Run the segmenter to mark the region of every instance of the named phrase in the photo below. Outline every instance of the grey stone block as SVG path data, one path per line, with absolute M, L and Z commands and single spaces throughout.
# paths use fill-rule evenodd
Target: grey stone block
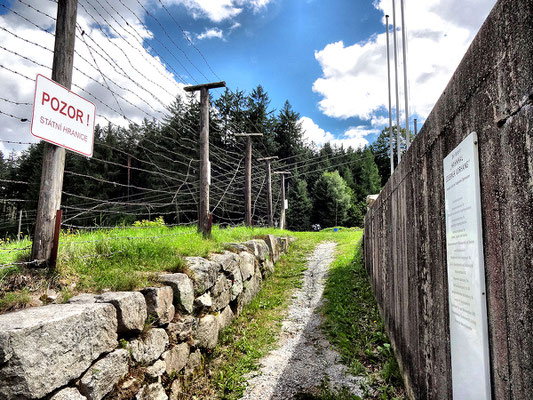
M 164 274 L 159 276 L 159 280 L 163 283 L 171 287 L 173 291 L 174 303 L 178 311 L 184 311 L 188 313 L 193 313 L 194 295 L 194 288 L 193 283 L 189 277 L 182 273 L 176 273 L 174 274 Z
M 272 256 L 272 260 L 273 262 L 277 262 L 279 260 L 280 256 L 280 250 L 281 246 L 278 243 L 277 238 L 273 235 L 267 235 L 265 241 L 269 249 L 270 253 Z
M 97 295 L 93 294 L 84 293 L 78 295 L 71 298 L 66 302 L 69 304 L 79 304 L 96 303 L 96 299 Z
M 142 363 L 151 363 L 158 359 L 165 350 L 169 342 L 168 336 L 164 329 L 158 328 L 154 328 L 149 330 L 143 338 L 132 341 L 129 345 L 133 359 L 137 362 Z
M 207 260 L 200 257 L 186 257 L 187 266 L 190 274 L 190 278 L 193 280 L 194 292 L 196 296 L 202 294 L 213 286 L 216 282 L 221 265 L 216 262 Z
M 264 261 L 269 258 L 270 252 L 268 247 L 264 240 L 257 239 L 244 242 L 243 245 L 247 247 L 250 252 L 260 261 Z
M 204 293 L 204 294 L 200 296 L 195 299 L 195 305 L 198 309 L 203 310 L 207 310 L 211 308 L 212 304 L 212 299 L 210 294 L 208 293 Z
M 149 315 L 157 319 L 158 324 L 163 325 L 167 324 L 173 320 L 175 313 L 175 308 L 173 304 L 173 289 L 169 286 L 162 287 L 151 287 L 142 289 L 141 292 L 144 296 L 146 302 L 148 315 Z
M 254 274 L 255 268 L 256 259 L 254 255 L 248 252 L 240 252 L 239 255 L 239 262 L 240 260 L 239 267 L 241 272 L 242 280 L 245 281 L 247 280 Z
M 66 385 L 71 381 L 79 377 L 102 353 L 111 351 L 117 347 L 117 320 L 115 308 L 109 304 L 62 304 L 27 309 L 12 313 L 0 315 L 0 390 L 0 398 L 7 400 L 44 397 L 56 389 Z
M 91 366 L 81 379 L 79 384 L 80 392 L 90 400 L 100 400 L 113 389 L 114 385 L 123 377 L 128 373 L 129 367 L 129 352 L 124 349 L 119 349 L 109 354 Z
M 157 360 L 154 364 L 146 368 L 146 374 L 150 379 L 155 380 L 159 380 L 159 376 L 160 377 L 165 373 L 166 367 L 165 361 L 161 360 Z M 164 352 L 163 355 L 165 354 Z
M 234 318 L 234 314 L 230 306 L 227 306 L 227 307 L 223 309 L 217 317 L 218 318 L 220 330 L 224 329 L 225 328 L 230 325 Z
M 214 349 L 216 346 L 218 341 L 219 327 L 218 319 L 213 315 L 207 315 L 199 320 L 197 332 L 197 342 L 199 347 L 207 349 Z
M 188 360 L 190 349 L 189 345 L 186 343 L 180 343 L 164 353 L 163 352 L 162 358 L 165 363 L 165 371 L 170 375 L 173 371 L 178 372 L 182 370 L 185 366 Z
M 143 329 L 147 316 L 146 302 L 143 295 L 138 292 L 107 292 L 96 297 L 96 303 L 110 303 L 117 309 L 118 329 L 119 334 L 126 334 L 132 332 L 139 332 Z
M 234 268 L 238 267 L 239 262 L 238 255 L 230 251 L 226 251 L 221 254 L 212 254 L 210 257 L 211 260 L 220 264 L 223 271 L 228 273 L 232 271 Z
M 143 387 L 139 392 L 136 397 L 137 400 L 168 400 L 168 397 L 161 383 L 153 383 Z
M 196 368 L 198 368 L 202 363 L 202 355 L 201 351 L 198 349 L 195 351 L 190 353 L 184 372 L 185 376 L 188 376 L 194 372 Z
M 193 341 L 198 324 L 198 319 L 194 317 L 189 315 L 180 316 L 178 320 L 171 323 L 166 327 L 167 331 L 170 338 L 173 343 L 188 341 Z

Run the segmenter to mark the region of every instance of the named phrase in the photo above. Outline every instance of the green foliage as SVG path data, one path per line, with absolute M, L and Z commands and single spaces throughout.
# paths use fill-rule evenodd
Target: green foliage
M 134 227 L 162 227 L 166 225 L 162 216 L 158 216 L 155 220 L 149 220 L 135 221 L 133 224 Z
M 314 191 L 314 211 L 315 221 L 323 227 L 329 227 L 338 225 L 344 223 L 347 217 L 348 209 L 350 208 L 351 200 L 350 194 L 347 185 L 337 171 L 332 172 L 324 172 L 315 184 Z
M 370 149 L 374 155 L 375 161 L 378 168 L 382 187 L 386 183 L 390 176 L 390 139 L 389 128 L 385 127 L 382 131 L 374 143 L 370 144 Z M 394 167 L 398 165 L 397 158 L 397 127 L 393 125 L 392 131 L 393 141 Z M 402 142 L 401 147 L 402 151 L 406 151 L 405 142 L 406 133 L 405 128 L 401 128 L 400 133 Z M 410 141 L 414 141 L 414 136 L 412 132 L 409 132 Z

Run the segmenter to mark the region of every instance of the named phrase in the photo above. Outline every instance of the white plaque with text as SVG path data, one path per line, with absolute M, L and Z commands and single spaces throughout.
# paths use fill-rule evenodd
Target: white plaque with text
M 474 131 L 465 139 L 443 160 L 445 191 L 446 233 L 451 352 L 453 399 L 460 400 L 491 399 L 491 394 L 485 280 L 481 212 L 477 135 Z

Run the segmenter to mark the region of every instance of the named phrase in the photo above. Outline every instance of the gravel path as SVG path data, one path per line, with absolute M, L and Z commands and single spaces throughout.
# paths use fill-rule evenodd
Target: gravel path
M 286 400 L 294 398 L 295 394 L 316 393 L 317 388 L 327 379 L 331 389 L 338 390 L 344 387 L 349 389 L 351 393 L 362 396 L 360 385 L 363 378 L 351 376 L 345 366 L 340 363 L 340 355 L 332 347 L 321 331 L 321 317 L 319 311 L 328 267 L 334 259 L 335 243 L 324 243 L 317 246 L 313 254 L 308 260 L 308 268 L 304 275 L 303 287 L 295 293 L 287 317 L 283 322 L 279 344 L 279 348 L 273 351 L 260 361 L 261 366 L 260 371 L 254 372 L 249 378 L 247 390 L 241 400 Z

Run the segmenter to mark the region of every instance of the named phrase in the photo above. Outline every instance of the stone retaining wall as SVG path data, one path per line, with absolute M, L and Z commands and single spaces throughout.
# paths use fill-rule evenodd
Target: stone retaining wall
M 175 398 L 179 389 L 179 380 L 171 381 L 179 374 L 191 375 L 202 362 L 202 351 L 210 351 L 216 347 L 220 331 L 230 324 L 259 291 L 262 280 L 274 271 L 274 262 L 288 250 L 289 239 L 269 236 L 264 240 L 254 240 L 229 246 L 231 251 L 211 255 L 209 259 L 188 256 L 185 273 L 160 274 L 160 282 L 166 286 L 145 288 L 138 292 L 109 292 L 101 294 L 82 294 L 70 299 L 67 304 L 58 304 L 27 309 L 12 313 L 0 315 L 0 398 L 6 400 L 36 399 L 59 400 L 131 398 L 142 400 L 162 400 Z

